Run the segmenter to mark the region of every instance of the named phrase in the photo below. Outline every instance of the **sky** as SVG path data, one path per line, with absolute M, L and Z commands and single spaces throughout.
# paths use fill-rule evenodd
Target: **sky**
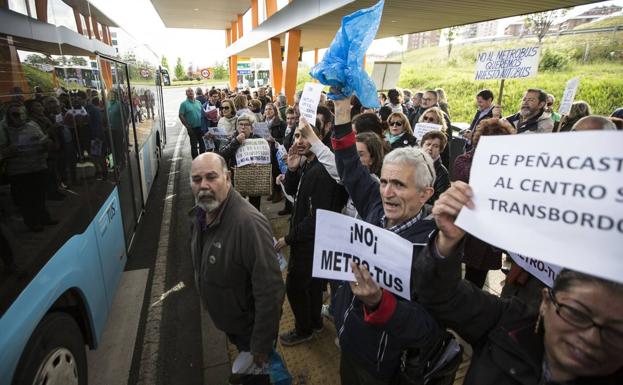
M 225 62 L 226 58 L 224 54 L 225 46 L 225 36 L 224 31 L 189 29 L 176 29 L 166 28 L 149 0 L 89 0 L 97 7 L 120 25 L 138 40 L 149 45 L 155 53 L 167 56 L 171 70 L 175 63 L 177 57 L 181 57 L 185 67 L 190 63 L 201 68 Z M 399 51 L 402 47 L 395 38 L 387 38 L 374 41 L 368 50 L 368 54 L 383 56 L 391 52 Z M 623 6 L 623 0 L 616 0 L 576 7 L 573 13 L 582 11 L 598 5 L 604 5 L 615 4 Z M 303 61 L 309 64 L 313 64 L 313 53 L 304 53 Z M 502 19 L 501 28 L 514 18 Z M 121 49 L 123 51 L 123 41 L 120 41 Z

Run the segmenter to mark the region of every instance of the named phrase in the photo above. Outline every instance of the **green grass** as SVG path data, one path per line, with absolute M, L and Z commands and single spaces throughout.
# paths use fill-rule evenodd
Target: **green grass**
M 522 80 L 506 80 L 503 100 L 504 114 L 510 114 L 517 111 L 524 91 L 528 88 L 541 88 L 561 99 L 566 83 L 570 79 L 577 76 L 581 78 L 576 100 L 584 100 L 592 106 L 594 113 L 608 115 L 616 108 L 623 106 L 623 62 L 618 55 L 623 55 L 623 32 L 616 33 L 592 34 L 545 39 L 543 48 L 563 53 L 570 60 L 569 64 L 564 70 L 554 71 L 540 71 L 536 77 Z M 431 47 L 405 53 L 398 87 L 408 88 L 414 91 L 440 87 L 445 90 L 449 100 L 450 111 L 452 120 L 458 122 L 470 122 L 475 111 L 474 100 L 477 92 L 485 87 L 493 90 L 497 100 L 500 81 L 474 81 L 475 59 L 477 52 L 537 44 L 532 40 L 524 40 L 475 44 L 467 46 L 458 46 L 453 48 L 450 60 L 447 59 L 447 47 Z M 588 61 L 584 63 L 583 58 L 588 43 Z M 393 60 L 401 60 L 400 55 Z
M 623 16 L 615 16 L 606 19 L 593 22 L 584 24 L 578 26 L 573 30 L 578 30 L 598 28 L 612 27 L 619 26 L 623 26 Z

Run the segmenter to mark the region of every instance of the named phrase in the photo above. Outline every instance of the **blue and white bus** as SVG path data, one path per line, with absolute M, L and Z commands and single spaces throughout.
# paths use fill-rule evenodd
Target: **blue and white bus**
M 112 43 L 110 30 L 119 26 L 86 0 L 0 1 L 0 223 L 0 385 L 19 384 L 87 384 L 86 348 L 97 349 L 141 215 L 159 166 L 159 157 L 166 140 L 159 58 L 146 48 L 135 55 L 138 60 L 128 63 L 120 60 Z M 63 72 L 71 62 L 92 62 L 91 81 L 66 84 L 76 74 Z

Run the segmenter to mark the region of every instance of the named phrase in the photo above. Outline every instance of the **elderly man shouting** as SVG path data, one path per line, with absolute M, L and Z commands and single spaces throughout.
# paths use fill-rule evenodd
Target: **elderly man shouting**
M 257 366 L 261 366 L 267 363 L 277 337 L 284 293 L 284 286 L 275 251 L 270 224 L 266 218 L 232 188 L 231 178 L 225 161 L 220 155 L 213 153 L 203 153 L 193 160 L 191 170 L 191 187 L 197 204 L 190 212 L 191 226 L 191 254 L 195 272 L 195 281 L 202 300 L 217 328 L 224 331 L 239 351 L 250 351 Z M 267 376 L 250 376 L 255 378 L 244 380 L 244 384 L 269 384 Z
M 444 333 L 425 309 L 417 302 L 404 300 L 383 289 L 371 278 L 366 268 L 350 264 L 357 281 L 342 285 L 337 294 L 335 313 L 335 322 L 342 352 L 340 373 L 343 384 L 359 385 L 370 384 L 392 384 L 399 370 L 403 352 L 407 349 L 423 349 L 439 340 Z M 362 219 L 367 222 L 391 231 L 412 242 L 414 246 L 413 258 L 417 258 L 436 230 L 429 206 L 425 204 L 433 194 L 435 175 L 433 161 L 429 155 L 420 149 L 407 147 L 394 150 L 385 157 L 381 169 L 380 186 L 361 163 L 356 148 L 356 136 L 351 127 L 348 99 L 335 101 L 336 111 L 333 145 L 336 163 L 341 180 Z M 417 292 L 411 296 L 417 299 Z

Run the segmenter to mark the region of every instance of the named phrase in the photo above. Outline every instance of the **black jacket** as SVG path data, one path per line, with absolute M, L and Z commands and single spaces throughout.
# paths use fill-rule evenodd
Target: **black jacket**
M 271 135 L 279 144 L 283 144 L 286 128 L 286 123 L 281 120 L 273 119 L 272 123 L 269 129 Z
M 237 130 L 233 136 L 231 140 L 219 149 L 218 153 L 224 158 L 230 168 L 234 168 L 236 165 L 236 159 L 235 155 L 237 151 L 241 145 L 236 138 L 238 134 Z M 252 133 L 249 139 L 256 139 L 261 137 Z
M 396 375 L 403 350 L 423 346 L 436 338 L 440 330 L 437 324 L 424 308 L 416 302 L 405 300 L 385 291 L 382 303 L 372 317 L 367 317 L 364 311 L 364 305 L 352 293 L 348 284 L 342 284 L 338 290 L 335 308 L 335 322 L 342 350 L 349 353 L 361 367 L 370 372 L 374 377 L 387 380 Z M 350 124 L 335 126 L 334 137 L 343 139 L 335 148 L 336 165 L 341 179 L 362 219 L 376 226 L 381 226 L 381 219 L 384 214 L 379 187 L 365 167 L 360 162 Z M 431 207 L 425 206 L 424 219 L 397 234 L 413 243 L 413 259 L 419 258 L 430 236 L 435 231 L 435 223 L 429 215 Z M 393 310 L 389 313 L 383 306 L 384 301 L 394 302 Z M 351 135 L 350 143 L 346 143 L 347 147 L 343 147 L 348 140 L 347 135 Z
M 289 232 L 285 237 L 285 241 L 291 248 L 291 256 L 300 259 L 313 259 L 316 216 L 316 209 L 322 209 L 340 212 L 346 202 L 347 198 L 345 191 L 328 173 L 322 164 L 315 158 L 294 172 L 287 170 L 283 183 L 286 193 L 295 197 Z
M 448 171 L 441 161 L 441 157 L 434 161 L 434 168 L 436 176 L 434 183 L 434 193 L 432 197 L 426 203 L 432 206 L 437 199 L 438 199 L 440 195 L 450 187 L 450 180 Z
M 425 248 L 428 252 L 422 253 L 420 258 L 415 261 L 412 272 L 412 287 L 417 294 L 418 300 L 435 318 L 445 326 L 455 331 L 473 347 L 473 354 L 470 367 L 464 381 L 464 385 L 541 385 L 556 384 L 552 382 L 540 383 L 544 353 L 543 344 L 543 334 L 534 334 L 537 315 L 517 298 L 503 299 L 479 289 L 471 283 L 461 279 L 461 261 L 462 249 L 442 259 L 435 253 L 434 236 L 431 240 Z M 623 369 L 608 378 L 587 378 L 566 382 L 565 385 L 623 384 Z
M 474 132 L 477 126 L 482 120 L 489 119 L 493 117 L 493 108 L 490 108 L 488 112 L 484 116 L 480 117 L 480 115 L 481 111 L 476 111 L 475 115 L 470 125 L 469 129 L 473 132 Z
M 405 132 L 401 138 L 393 143 L 390 144 L 391 151 L 392 150 L 404 147 L 412 147 L 417 145 L 417 138 L 407 132 Z

